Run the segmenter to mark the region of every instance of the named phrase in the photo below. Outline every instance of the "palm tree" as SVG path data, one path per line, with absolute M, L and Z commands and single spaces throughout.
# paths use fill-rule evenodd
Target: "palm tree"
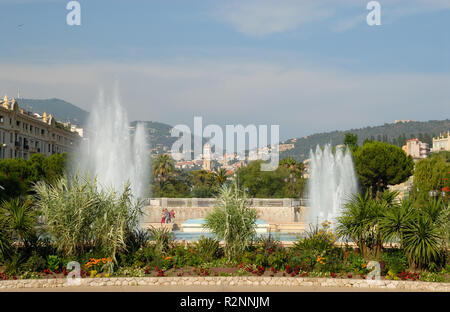
M 368 191 L 364 195 L 358 194 L 354 194 L 346 204 L 341 216 L 338 220 L 337 232 L 340 237 L 347 237 L 354 241 L 358 246 L 363 257 L 368 260 L 372 258 L 380 259 L 384 238 L 380 229 L 380 221 L 382 220 L 384 213 L 388 210 L 389 204 L 397 194 L 387 194 L 377 200 L 371 197 Z
M 298 162 L 294 159 L 290 157 L 286 157 L 280 161 L 280 165 L 288 169 L 292 173 L 297 173 L 301 176 L 305 168 L 304 164 L 302 162 Z
M 380 231 L 386 241 L 399 241 L 401 247 L 402 249 L 404 245 L 403 238 L 403 234 L 406 229 L 409 222 L 411 222 L 415 215 L 415 211 L 413 207 L 411 199 L 405 199 L 399 204 L 395 204 L 390 206 L 385 212 L 383 216 L 380 221 Z
M 155 180 L 159 181 L 163 181 L 167 180 L 168 176 L 174 172 L 175 168 L 174 162 L 170 155 L 166 154 L 162 154 L 157 156 L 153 163 L 152 169 Z
M 227 172 L 225 168 L 220 168 L 215 171 L 216 180 L 220 187 L 227 181 L 228 177 Z
M 411 266 L 426 269 L 431 264 L 439 259 L 441 255 L 442 240 L 438 226 L 432 222 L 432 220 L 424 215 L 418 214 L 417 217 L 410 221 L 407 225 L 403 233 L 404 248 L 406 256 L 407 256 Z

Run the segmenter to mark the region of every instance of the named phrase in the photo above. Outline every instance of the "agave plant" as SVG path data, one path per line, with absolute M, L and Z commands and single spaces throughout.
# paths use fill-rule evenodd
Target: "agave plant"
M 225 244 L 224 249 L 225 254 L 230 260 L 242 254 L 245 249 L 251 244 L 255 234 L 255 226 L 257 215 L 257 211 L 247 205 L 247 197 L 245 193 L 238 189 L 237 184 L 230 186 L 223 185 L 218 196 L 214 210 L 206 216 L 206 222 L 204 226 L 212 231 L 220 239 L 224 240 Z
M 442 249 L 442 238 L 437 224 L 433 223 L 431 219 L 423 215 L 419 214 L 408 223 L 403 233 L 403 241 L 405 253 L 409 260 L 411 266 L 424 269 L 428 267 L 432 263 L 436 261 L 440 258 Z
M 18 241 L 18 243 L 23 243 L 24 239 L 32 236 L 34 232 L 37 221 L 37 213 L 31 203 L 32 203 L 30 199 L 23 200 L 20 198 L 15 198 L 7 201 L 3 201 L 0 207 L 0 222 L 4 225 L 3 229 L 8 233 L 9 233 L 10 239 Z

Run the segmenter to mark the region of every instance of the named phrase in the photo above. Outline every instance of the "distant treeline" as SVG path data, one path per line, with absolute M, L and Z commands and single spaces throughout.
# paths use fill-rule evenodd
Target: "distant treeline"
M 314 149 L 318 145 L 324 145 L 328 143 L 334 145 L 343 144 L 345 133 L 352 133 L 358 135 L 358 144 L 361 145 L 366 140 L 371 140 L 389 143 L 398 146 L 403 146 L 409 138 L 417 138 L 425 143 L 432 144 L 432 137 L 437 137 L 441 132 L 446 132 L 450 130 L 450 119 L 439 121 L 435 121 L 419 122 L 415 121 L 407 122 L 401 122 L 393 124 L 384 124 L 383 126 L 367 127 L 359 129 L 352 129 L 344 131 L 335 131 L 331 132 L 314 134 L 303 138 L 298 138 L 294 144 L 294 149 L 289 150 L 281 153 L 281 158 L 289 156 L 299 161 L 309 158 L 310 149 Z

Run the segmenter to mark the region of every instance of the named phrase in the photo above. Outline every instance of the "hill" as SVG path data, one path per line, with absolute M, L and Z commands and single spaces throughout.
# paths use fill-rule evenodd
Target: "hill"
M 73 124 L 84 126 L 87 120 L 89 113 L 86 111 L 70 103 L 60 99 L 54 98 L 52 99 L 18 99 L 19 106 L 25 110 L 31 111 L 36 113 L 43 114 L 43 112 L 51 113 L 58 121 L 65 122 L 69 121 Z
M 445 120 L 417 121 L 391 123 L 393 124 L 385 124 L 381 126 L 368 127 L 357 129 L 351 129 L 344 131 L 336 131 L 323 133 L 319 133 L 300 138 L 284 141 L 284 143 L 293 143 L 295 148 L 281 153 L 280 158 L 289 156 L 301 161 L 309 158 L 310 149 L 314 148 L 318 145 L 323 145 L 329 143 L 333 145 L 343 144 L 345 133 L 350 132 L 358 136 L 358 142 L 361 146 L 365 139 L 369 139 L 386 142 L 399 146 L 404 145 L 407 139 L 418 137 L 422 141 L 426 143 L 432 144 L 432 137 L 438 135 L 442 132 L 446 132 L 450 130 L 450 119 Z

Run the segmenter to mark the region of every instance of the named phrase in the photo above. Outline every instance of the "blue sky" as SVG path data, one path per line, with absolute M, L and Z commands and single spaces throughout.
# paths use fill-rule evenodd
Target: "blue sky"
M 368 1 L 352 0 L 321 0 L 313 1 L 295 0 L 189 1 L 81 0 L 81 26 L 66 26 L 66 0 L 0 0 L 0 92 L 15 95 L 20 87 L 22 97 L 33 98 L 59 97 L 88 110 L 94 104 L 100 87 L 110 91 L 115 80 L 119 81 L 121 96 L 131 119 L 155 120 L 173 124 L 191 124 L 194 116 L 203 116 L 206 123 L 230 124 L 280 124 L 281 138 L 298 137 L 318 132 L 381 124 L 398 119 L 428 120 L 450 118 L 450 0 L 397 0 L 381 1 L 381 26 L 367 26 L 366 19 Z

